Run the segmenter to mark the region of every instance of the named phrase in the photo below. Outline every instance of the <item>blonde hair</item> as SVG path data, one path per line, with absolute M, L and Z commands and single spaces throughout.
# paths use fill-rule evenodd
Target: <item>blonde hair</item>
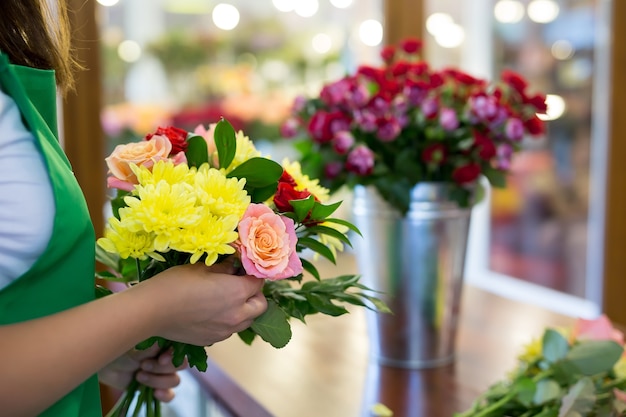
M 42 69 L 50 69 L 55 70 L 57 82 L 62 91 L 66 92 L 72 89 L 74 80 L 74 72 L 79 66 L 73 56 L 71 48 L 70 28 L 65 0 L 2 0 L 2 13 L 0 13 L 0 50 L 7 54 L 12 63 Z

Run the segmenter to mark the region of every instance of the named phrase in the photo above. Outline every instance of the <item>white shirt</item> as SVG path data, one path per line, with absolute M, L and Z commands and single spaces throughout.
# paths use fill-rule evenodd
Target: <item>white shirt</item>
M 13 99 L 0 90 L 0 290 L 29 270 L 46 248 L 52 234 L 55 207 L 53 192 L 43 157 L 36 144 L 34 135 L 26 129 L 17 106 Z

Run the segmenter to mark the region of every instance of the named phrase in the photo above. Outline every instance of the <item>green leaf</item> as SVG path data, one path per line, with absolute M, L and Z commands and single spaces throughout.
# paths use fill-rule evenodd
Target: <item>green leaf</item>
M 296 216 L 295 220 L 299 223 L 302 223 L 307 217 L 311 211 L 314 206 L 315 202 L 313 195 L 309 195 L 307 198 L 294 200 L 290 200 L 290 203 Z
M 331 250 L 326 246 L 318 241 L 312 238 L 307 237 L 303 237 L 298 240 L 298 245 L 303 247 L 308 248 L 318 253 L 326 258 L 334 264 L 336 263 L 335 257 Z
M 320 225 L 315 226 L 307 227 L 306 231 L 309 233 L 316 234 L 316 235 L 323 234 L 333 237 L 350 246 L 352 245 L 349 239 L 345 234 L 341 232 L 336 229 L 326 226 Z
M 192 136 L 187 138 L 187 142 L 188 146 L 186 152 L 185 150 L 185 155 L 187 159 L 188 166 L 193 167 L 199 167 L 203 164 L 209 162 L 208 157 L 208 150 L 206 141 L 203 137 L 199 136 Z
M 541 405 L 561 397 L 561 389 L 558 383 L 552 379 L 545 379 L 537 382 L 536 387 L 536 391 L 533 399 L 533 403 L 537 405 Z
M 533 400 L 535 394 L 536 386 L 532 379 L 525 377 L 517 380 L 512 388 L 517 391 L 516 397 L 519 402 L 526 406 L 530 406 Z
M 584 416 L 592 410 L 595 402 L 595 390 L 593 382 L 588 378 L 583 378 L 578 381 L 568 392 L 563 398 L 559 412 L 559 417 L 575 417 Z
M 100 262 L 105 266 L 109 268 L 117 271 L 120 258 L 119 255 L 110 253 L 101 248 L 97 243 L 95 246 L 95 253 L 96 261 Z
M 566 338 L 559 332 L 553 329 L 547 329 L 544 333 L 542 341 L 542 354 L 549 363 L 553 363 L 565 357 L 569 349 L 569 344 Z
M 281 165 L 269 159 L 261 157 L 255 157 L 246 161 L 227 174 L 228 178 L 246 178 L 246 187 L 259 188 L 267 187 L 276 184 L 284 171 Z
M 96 298 L 101 298 L 114 293 L 113 292 L 113 291 L 108 288 L 105 287 L 97 284 L 95 288 L 95 294 Z
M 238 332 L 238 335 L 242 341 L 248 345 L 249 345 L 253 342 L 256 337 L 256 333 L 252 330 L 249 328 L 245 329 L 245 330 Z
M 309 272 L 315 279 L 319 281 L 321 277 L 316 267 L 309 261 L 305 259 L 301 258 L 300 258 L 303 267 L 305 271 Z
M 348 312 L 345 307 L 334 305 L 328 297 L 323 297 L 318 294 L 310 293 L 305 296 L 313 308 L 314 308 L 321 313 L 331 316 L 339 316 L 347 313 Z
M 282 348 L 288 343 L 291 338 L 292 334 L 287 315 L 285 313 L 273 300 L 268 300 L 268 308 L 264 313 L 255 319 L 250 328 L 264 340 L 276 348 Z
M 328 218 L 324 220 L 327 222 L 336 223 L 347 227 L 351 230 L 358 234 L 360 236 L 362 236 L 362 234 L 358 228 L 350 222 L 342 219 L 332 218 Z
M 176 342 L 173 343 L 182 345 L 181 349 L 183 354 L 183 358 L 174 357 L 172 363 L 173 361 L 174 366 L 178 367 L 182 365 L 185 356 L 186 356 L 190 367 L 194 367 L 200 371 L 204 373 L 207 369 L 207 360 L 208 358 L 205 347 L 195 345 Z
M 327 205 L 317 202 L 313 205 L 313 209 L 311 210 L 311 214 L 310 218 L 313 220 L 324 220 L 330 215 L 337 210 L 337 208 L 343 203 L 341 201 Z
M 488 180 L 491 185 L 497 188 L 502 188 L 506 187 L 506 172 L 490 167 L 485 167 L 483 173 Z
M 217 149 L 220 168 L 227 169 L 232 162 L 236 153 L 236 138 L 233 126 L 226 120 L 222 118 L 216 125 L 214 136 L 215 144 Z
M 262 203 L 266 201 L 273 196 L 276 192 L 278 183 L 277 182 L 272 184 L 265 187 L 253 188 L 248 189 L 248 192 L 251 198 L 251 203 Z
M 580 342 L 572 347 L 565 359 L 579 370 L 584 375 L 591 376 L 603 372 L 607 372 L 611 370 L 623 353 L 623 348 L 617 342 L 609 340 L 586 340 Z
M 144 350 L 149 348 L 155 344 L 155 343 L 159 343 L 160 346 L 165 340 L 165 339 L 158 337 L 151 337 L 139 343 L 134 347 L 139 350 Z

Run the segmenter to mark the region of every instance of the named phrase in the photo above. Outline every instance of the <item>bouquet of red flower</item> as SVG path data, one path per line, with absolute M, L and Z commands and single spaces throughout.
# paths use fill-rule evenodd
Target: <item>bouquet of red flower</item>
M 361 284 L 358 277 L 352 274 L 323 280 L 314 264 L 301 254 L 309 250 L 335 262 L 336 251 L 350 244 L 347 234 L 349 230 L 358 231 L 350 222 L 330 217 L 341 203 L 325 204 L 329 193 L 318 182 L 301 173 L 299 164 L 286 161 L 281 165 L 260 155 L 250 139 L 241 132 L 236 133 L 227 121 L 223 120 L 207 129 L 200 125 L 193 134 L 174 127 L 160 128 L 140 141 L 117 146 L 106 160 L 109 170 L 108 185 L 118 191 L 112 202 L 113 216 L 109 219 L 104 237 L 97 241 L 96 258 L 110 269 L 97 274 L 98 278 L 124 282 L 129 285 L 147 279 L 172 266 L 200 262 L 211 265 L 230 258 L 246 273 L 265 280 L 264 293 L 268 301 L 267 311 L 256 319 L 251 327 L 238 334 L 248 345 L 258 336 L 276 348 L 284 347 L 291 339 L 290 318 L 304 319 L 306 315 L 319 313 L 335 316 L 346 313 L 345 303 L 386 311 L 386 307 Z M 162 349 L 173 348 L 173 362 L 178 367 L 187 357 L 189 365 L 203 371 L 207 368 L 207 355 L 204 347 L 168 340 L 155 336 L 138 345 L 141 350 L 158 343 Z M 148 416 L 160 416 L 160 406 L 148 387 L 134 381 L 109 416 L 126 416 L 137 392 L 140 396 L 134 412 L 144 407 Z M 312 278 L 303 280 L 305 270 Z M 102 296 L 111 292 L 101 287 Z
M 282 126 L 282 136 L 304 138 L 297 145 L 302 154 L 301 162 L 304 171 L 321 180 L 323 185 L 334 191 L 344 185 L 351 187 L 358 184 L 374 186 L 387 201 L 404 213 L 408 210 L 410 190 L 416 183 L 426 181 L 451 183 L 454 197 L 463 207 L 469 204 L 470 191 L 477 185 L 482 174 L 495 186 L 503 186 L 513 153 L 518 150 L 525 135 L 538 136 L 544 132 L 544 124 L 536 114 L 546 112 L 545 95 L 528 93 L 526 80 L 512 71 L 504 70 L 499 82 L 489 83 L 456 69 L 433 70 L 420 58 L 421 42 L 415 39 L 406 39 L 398 47 L 388 46 L 380 52 L 384 63 L 381 67 L 360 66 L 355 73 L 325 85 L 317 98 L 298 97 L 294 102 L 292 114 Z

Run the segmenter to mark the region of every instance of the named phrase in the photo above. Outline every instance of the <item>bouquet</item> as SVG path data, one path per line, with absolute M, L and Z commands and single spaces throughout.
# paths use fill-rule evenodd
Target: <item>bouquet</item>
M 595 320 L 587 320 L 579 319 L 571 329 L 547 329 L 540 340 L 533 341 L 519 357 L 519 363 L 516 369 L 504 380 L 495 384 L 479 397 L 469 410 L 455 415 L 455 417 L 531 417 L 580 417 L 584 416 L 611 417 L 626 416 L 626 358 L 624 354 L 624 338 L 622 333 L 614 328 L 606 316 L 601 316 Z
M 343 304 L 351 304 L 387 312 L 386 306 L 369 292 L 354 274 L 323 279 L 306 252 L 321 256 L 335 263 L 337 251 L 350 244 L 348 232 L 359 232 L 351 223 L 331 216 L 341 203 L 327 203 L 328 191 L 316 180 L 302 174 L 298 163 L 286 160 L 281 164 L 260 155 L 251 140 L 240 131 L 236 134 L 231 124 L 223 119 L 208 128 L 199 125 L 193 133 L 174 127 L 160 128 L 140 141 L 117 146 L 106 160 L 109 169 L 108 186 L 118 191 L 112 202 L 113 216 L 109 219 L 104 236 L 97 241 L 96 259 L 109 268 L 97 274 L 97 278 L 123 282 L 129 285 L 145 280 L 172 266 L 200 262 L 210 265 L 227 260 L 235 262 L 245 273 L 265 280 L 264 293 L 268 302 L 267 311 L 256 319 L 251 327 L 238 334 L 249 345 L 257 336 L 277 348 L 285 346 L 291 338 L 290 318 L 304 320 L 307 315 L 318 313 L 336 316 L 349 312 Z M 143 350 L 157 343 L 163 349 L 173 349 L 173 362 L 177 367 L 187 358 L 189 365 L 203 372 L 207 368 L 205 347 L 187 344 L 154 336 L 136 347 Z M 160 416 L 160 405 L 148 388 L 134 380 L 109 416 L 126 416 L 135 396 L 139 392 L 135 412 L 144 407 L 148 416 Z M 109 289 L 99 286 L 102 296 L 111 293 Z M 310 274 L 310 279 L 302 279 L 305 272 Z
M 544 123 L 536 114 L 547 111 L 544 94 L 530 94 L 527 81 L 520 75 L 508 69 L 502 72 L 500 81 L 490 83 L 453 68 L 434 70 L 420 57 L 421 43 L 418 39 L 406 39 L 397 46 L 387 46 L 381 50 L 382 67 L 360 65 L 356 72 L 324 86 L 317 97 L 296 97 L 292 107 L 292 113 L 281 126 L 282 136 L 289 138 L 300 138 L 296 146 L 302 155 L 301 161 L 304 172 L 320 180 L 332 192 L 343 186 L 367 185 L 375 187 L 383 198 L 403 214 L 408 210 L 411 188 L 420 181 L 444 182 L 452 185 L 450 197 L 464 207 L 481 197 L 479 178 L 484 175 L 493 186 L 504 187 L 512 156 L 521 146 L 522 139 L 527 135 L 538 137 L 544 133 Z

